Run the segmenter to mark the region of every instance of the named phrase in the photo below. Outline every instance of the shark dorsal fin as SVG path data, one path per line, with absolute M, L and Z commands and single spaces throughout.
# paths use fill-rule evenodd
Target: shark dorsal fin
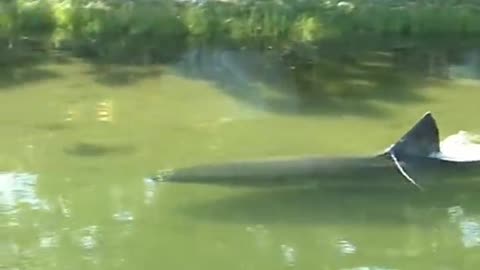
M 388 155 L 391 158 L 399 172 L 411 183 L 421 190 L 423 190 L 421 186 L 406 172 L 398 158 L 406 155 L 409 156 L 415 156 L 430 157 L 440 151 L 439 138 L 439 131 L 435 120 L 430 112 L 427 112 L 409 131 L 402 136 L 400 140 L 387 149 L 384 153 Z
M 432 112 L 426 112 L 423 116 L 408 132 L 403 135 L 400 140 L 393 145 L 388 149 L 388 152 L 394 152 L 400 155 L 406 154 L 407 155 L 422 156 L 426 157 L 439 152 L 440 151 L 439 138 L 439 131 L 436 122 L 431 113 Z

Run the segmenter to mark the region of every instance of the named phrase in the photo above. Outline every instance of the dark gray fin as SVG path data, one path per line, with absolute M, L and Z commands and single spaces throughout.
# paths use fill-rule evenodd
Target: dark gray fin
M 430 112 L 427 112 L 407 133 L 403 135 L 399 141 L 394 144 L 383 153 L 390 157 L 398 170 L 404 178 L 421 190 L 423 189 L 405 170 L 402 166 L 399 160 L 407 156 L 415 156 L 428 157 L 436 153 L 440 152 L 440 143 L 438 127 L 435 120 Z
M 401 156 L 405 155 L 427 157 L 431 156 L 432 154 L 440 152 L 440 146 L 439 131 L 435 120 L 430 112 L 427 112 L 401 139 L 389 148 L 386 152 L 394 152 L 397 156 Z

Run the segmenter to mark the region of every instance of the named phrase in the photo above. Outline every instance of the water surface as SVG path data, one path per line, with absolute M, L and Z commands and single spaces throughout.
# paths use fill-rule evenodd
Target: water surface
M 426 111 L 432 111 L 438 120 L 442 138 L 459 130 L 479 133 L 478 109 L 479 91 L 477 51 L 455 52 L 432 50 L 415 54 L 373 49 L 348 53 L 322 52 L 308 62 L 296 54 L 287 66 L 275 52 L 264 54 L 249 50 L 202 49 L 188 51 L 173 64 L 143 67 L 96 64 L 68 57 L 32 64 L 4 67 L 0 83 L 0 227 L 0 269 L 288 269 L 477 269 L 480 264 L 477 254 L 480 243 L 480 210 L 474 184 L 467 190 L 442 189 L 428 193 L 419 193 L 408 186 L 396 190 L 340 189 L 319 190 L 303 189 L 257 189 L 182 185 L 156 185 L 146 178 L 158 169 L 239 159 L 310 154 L 341 155 L 376 153 L 393 143 Z M 99 121 L 97 109 L 103 101 L 108 108 L 107 121 Z

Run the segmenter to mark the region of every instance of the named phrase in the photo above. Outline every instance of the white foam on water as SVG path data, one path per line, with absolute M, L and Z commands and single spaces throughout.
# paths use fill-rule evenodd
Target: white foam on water
M 440 153 L 433 154 L 433 158 L 434 157 L 446 160 L 455 161 L 480 161 L 480 135 L 467 132 L 462 130 L 457 133 L 449 136 L 440 142 Z

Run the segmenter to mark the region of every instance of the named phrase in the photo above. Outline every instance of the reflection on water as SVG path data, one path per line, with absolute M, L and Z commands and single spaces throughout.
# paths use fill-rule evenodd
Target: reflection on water
M 478 79 L 480 78 L 480 50 L 475 49 L 465 53 L 462 57 L 458 57 L 460 61 L 456 63 L 452 63 L 449 67 L 449 72 L 452 78 Z
M 455 223 L 459 222 L 464 215 L 463 208 L 460 206 L 453 206 L 449 208 L 448 209 L 448 213 L 450 222 Z
M 58 196 L 58 204 L 62 214 L 63 214 L 63 216 L 67 218 L 71 217 L 71 211 L 69 206 L 67 205 L 71 202 L 65 200 L 62 195 Z
M 131 212 L 124 210 L 126 211 L 121 211 L 113 214 L 113 218 L 117 221 L 125 222 L 126 221 L 133 221 L 134 219 L 133 214 Z
M 468 220 L 461 221 L 459 225 L 460 228 L 462 232 L 462 241 L 464 245 L 466 248 L 470 248 L 478 246 L 480 243 L 480 225 L 475 218 L 470 220 L 466 219 Z
M 109 246 L 125 245 L 134 239 L 139 230 L 143 227 L 142 223 L 137 223 L 133 212 L 125 209 L 113 209 L 109 218 L 120 226 L 127 225 L 116 229 L 107 225 L 91 224 L 75 228 L 73 223 L 67 223 L 61 222 L 53 226 L 47 219 L 56 219 L 54 211 L 50 208 L 46 207 L 47 203 L 38 197 L 37 182 L 37 176 L 29 174 L 4 173 L 2 177 L 1 202 L 2 209 L 7 209 L 2 213 L 11 216 L 19 216 L 20 211 L 42 211 L 47 218 L 43 219 L 39 217 L 35 220 L 37 237 L 35 242 L 29 245 L 20 244 L 14 239 L 20 235 L 16 235 L 7 242 L 2 243 L 5 256 L 17 258 L 20 260 L 8 260 L 0 264 L 8 269 L 17 269 L 13 267 L 22 260 L 33 261 L 40 261 L 35 256 L 46 256 L 45 251 L 56 253 L 65 248 L 76 250 L 76 255 L 85 262 L 84 267 L 91 268 L 105 266 L 106 255 L 105 250 Z M 295 240 L 281 241 L 282 236 L 275 235 L 275 228 L 271 229 L 263 224 L 245 226 L 245 231 L 253 237 L 252 247 L 260 248 L 265 256 L 270 256 L 268 252 L 275 250 L 280 256 L 280 263 L 286 267 L 296 268 L 302 264 L 303 251 L 300 255 L 297 246 L 302 244 Z M 468 249 L 480 246 L 480 224 L 476 215 L 471 215 L 460 205 L 445 208 L 447 214 L 445 220 L 454 225 L 459 233 L 456 240 Z M 357 241 L 339 237 L 333 248 L 342 255 L 356 256 L 369 249 L 369 243 L 364 241 Z M 333 269 L 358 270 L 368 269 L 383 270 L 404 269 L 395 267 L 379 266 L 372 260 L 370 266 L 339 267 Z M 58 209 L 64 218 L 71 217 L 71 202 L 66 200 L 62 197 L 58 197 Z M 128 253 L 115 252 L 119 257 L 113 261 L 111 267 L 128 267 Z M 155 186 L 145 180 L 143 199 L 151 198 Z M 397 248 L 393 248 L 403 254 L 402 241 L 398 243 L 383 244 L 387 247 L 399 244 Z M 55 257 L 49 257 L 49 261 L 43 261 L 44 265 L 55 265 Z M 229 248 L 229 241 L 222 245 L 224 250 Z M 341 234 L 348 231 L 344 229 L 335 229 Z M 414 225 L 417 221 L 413 215 L 410 221 Z M 434 240 L 435 244 L 434 250 L 438 250 L 438 242 Z M 317 251 L 323 253 L 328 250 L 322 249 Z M 16 227 L 27 225 L 17 223 Z M 29 206 L 25 210 L 22 205 Z M 155 202 L 150 200 L 150 206 Z M 344 215 L 351 214 L 344 211 Z M 62 213 L 70 213 L 66 216 Z M 385 254 L 389 253 L 381 251 Z
M 19 225 L 17 219 L 20 214 L 21 209 L 26 206 L 32 210 L 48 210 L 49 208 L 47 202 L 39 198 L 36 192 L 36 185 L 39 176 L 27 173 L 0 173 L 0 214 L 8 216 L 8 222 L 7 226 L 15 226 Z
M 56 259 L 62 261 L 61 257 L 52 255 L 67 247 L 72 252 L 76 247 L 80 248 L 77 255 L 85 261 L 95 265 L 99 264 L 102 259 L 99 253 L 105 233 L 100 225 L 93 224 L 78 228 L 76 224 L 66 221 L 72 217 L 72 201 L 66 199 L 61 194 L 57 198 L 57 205 L 50 204 L 45 200 L 40 198 L 38 194 L 38 175 L 23 173 L 5 172 L 0 175 L 0 228 L 9 234 L 7 238 L 2 238 L 0 249 L 0 269 L 21 269 L 17 267 L 24 264 L 37 263 L 49 269 L 60 262 Z M 121 210 L 111 214 L 111 219 L 120 225 L 134 221 L 133 213 L 126 210 Z M 116 238 L 120 241 L 124 241 L 133 228 L 128 226 L 120 227 Z M 27 241 L 23 240 L 25 232 L 29 235 L 34 235 L 33 239 Z M 63 218 L 58 218 L 57 209 Z M 48 251 L 53 253 L 44 253 Z
M 155 182 L 155 181 L 150 178 L 145 178 L 144 181 L 144 203 L 146 204 L 150 204 L 153 202 L 155 194 L 158 187 L 157 186 Z
M 96 225 L 90 225 L 72 232 L 71 235 L 76 246 L 80 248 L 80 254 L 82 259 L 87 262 L 91 263 L 92 265 L 96 265 L 100 263 L 101 257 L 99 253 L 99 249 L 98 247 L 101 236 L 99 227 Z
M 471 248 L 476 247 L 480 245 L 480 226 L 479 221 L 480 221 L 479 217 L 475 216 L 469 216 L 465 214 L 463 208 L 460 206 L 455 206 L 448 208 L 448 211 L 450 222 L 457 225 L 461 233 L 461 238 L 464 248 Z
M 379 117 L 384 115 L 385 111 L 377 105 L 377 101 L 394 104 L 400 102 L 425 102 L 423 93 L 414 90 L 424 85 L 431 78 L 443 81 L 468 78 L 480 79 L 479 50 L 473 49 L 463 50 L 417 47 L 393 48 L 373 47 L 344 52 L 330 48 L 313 49 L 309 48 L 293 51 L 280 51 L 272 50 L 266 53 L 249 49 L 241 50 L 234 50 L 214 48 L 193 48 L 185 53 L 183 59 L 173 66 L 179 75 L 205 80 L 217 86 L 222 93 L 247 105 L 228 115 L 232 119 L 247 119 L 263 117 L 265 112 L 288 114 L 313 115 L 320 114 L 342 114 L 365 115 Z
M 268 248 L 269 244 L 270 244 L 269 233 L 268 229 L 266 229 L 264 225 L 258 224 L 259 225 L 252 226 L 248 226 L 246 227 L 246 231 L 250 233 L 254 236 L 256 244 L 259 248 Z
M 280 245 L 282 253 L 283 256 L 284 262 L 287 266 L 291 267 L 295 266 L 297 258 L 296 250 L 291 246 L 284 244 Z
M 347 254 L 345 255 L 352 254 L 356 253 L 356 248 L 353 244 L 346 240 L 339 240 L 337 244 L 339 249 L 342 254 Z
M 91 225 L 86 227 L 79 230 L 76 234 L 76 240 L 78 244 L 78 245 L 86 250 L 90 250 L 96 247 L 97 245 L 97 239 L 99 234 L 98 230 L 98 226 L 94 225 Z
M 223 119 L 230 121 L 231 118 L 236 119 L 243 119 L 258 118 L 262 116 L 262 112 L 266 112 L 279 109 L 275 103 L 281 102 L 282 110 L 295 111 L 300 109 L 300 103 L 299 90 L 301 87 L 297 83 L 291 69 L 285 65 L 279 55 L 274 52 L 267 54 L 253 50 L 226 50 L 214 48 L 199 48 L 188 51 L 183 58 L 174 68 L 178 73 L 195 78 L 211 81 L 220 87 L 224 93 L 248 105 L 240 110 L 232 113 L 229 117 Z
M 43 248 L 54 248 L 58 247 L 59 243 L 58 235 L 54 232 L 42 232 L 40 236 L 40 247 Z

